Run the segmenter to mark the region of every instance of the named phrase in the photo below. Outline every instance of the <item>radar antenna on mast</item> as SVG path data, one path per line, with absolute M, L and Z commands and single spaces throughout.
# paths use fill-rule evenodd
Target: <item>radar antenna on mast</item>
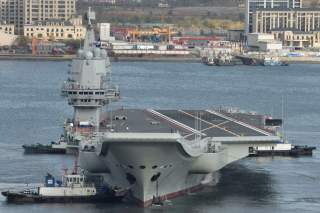
M 90 8 L 89 6 L 87 14 L 88 25 L 91 26 L 92 26 L 91 20 L 95 20 L 96 18 L 95 12 L 91 10 L 91 6 Z

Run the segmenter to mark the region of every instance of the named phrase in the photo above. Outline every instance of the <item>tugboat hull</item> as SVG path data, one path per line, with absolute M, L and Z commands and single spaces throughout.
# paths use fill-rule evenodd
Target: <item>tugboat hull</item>
M 47 145 L 23 145 L 25 155 L 26 154 L 66 154 L 66 149 L 56 148 L 51 147 L 53 146 Z
M 125 195 L 115 196 L 117 195 L 107 194 L 100 195 L 86 196 L 43 196 L 35 194 L 26 194 L 18 192 L 14 192 L 6 191 L 1 194 L 7 198 L 7 202 L 12 203 L 79 203 L 86 202 L 90 203 L 109 202 L 120 202 L 124 196 Z
M 313 154 L 313 150 L 317 149 L 315 148 L 317 147 L 301 146 L 295 146 L 290 149 L 286 150 L 256 150 L 250 153 L 249 152 L 249 157 L 253 157 L 272 156 L 290 156 L 294 157 L 303 156 L 312 156 Z

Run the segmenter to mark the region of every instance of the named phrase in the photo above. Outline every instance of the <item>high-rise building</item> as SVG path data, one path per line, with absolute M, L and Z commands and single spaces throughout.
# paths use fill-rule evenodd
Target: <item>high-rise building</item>
M 42 21 L 52 19 L 58 19 L 64 21 L 69 19 L 76 14 L 76 0 L 0 0 L 0 20 L 5 22 L 8 24 L 15 24 L 16 33 L 22 34 L 24 24 L 31 24 L 37 21 Z
M 252 15 L 255 10 L 262 9 L 273 9 L 271 8 L 280 9 L 300 8 L 302 7 L 302 0 L 246 0 L 246 4 L 245 21 L 245 28 L 246 33 L 250 33 L 253 32 L 253 19 Z
M 24 12 L 25 24 L 30 24 L 35 21 L 41 21 L 51 19 L 67 20 L 71 18 L 71 16 L 75 14 L 76 12 L 76 0 L 24 0 Z
M 303 32 L 307 32 L 318 31 L 320 28 L 320 9 L 316 8 L 297 8 L 295 9 L 260 9 L 253 12 L 253 29 L 253 33 L 269 33 L 275 30 L 280 31 L 280 30 L 284 31 L 291 30 Z
M 102 41 L 109 41 L 110 39 L 110 23 L 99 23 L 98 26 L 100 34 L 99 34 L 101 42 Z
M 7 24 L 13 24 L 15 27 L 16 33 L 18 33 L 22 31 L 23 23 L 24 23 L 23 8 L 23 1 L 19 0 L 0 0 L 0 19 L 1 21 L 6 23 Z

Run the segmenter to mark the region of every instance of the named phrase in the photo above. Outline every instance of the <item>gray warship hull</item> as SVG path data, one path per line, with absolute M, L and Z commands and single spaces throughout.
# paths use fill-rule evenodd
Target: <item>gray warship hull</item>
M 98 141 L 90 140 L 82 144 L 80 152 L 80 161 L 81 167 L 92 173 L 103 173 L 106 181 L 112 185 L 124 188 L 130 188 L 135 199 L 141 206 L 149 206 L 156 196 L 162 200 L 171 199 L 202 188 L 205 184 L 218 182 L 219 178 L 218 170 L 233 162 L 248 156 L 250 148 L 257 145 L 267 145 L 281 143 L 281 139 L 264 127 L 264 116 L 239 113 L 229 113 L 225 111 L 207 110 L 119 110 L 114 112 L 112 120 L 107 123 L 112 123 L 112 130 L 106 130 L 97 135 Z

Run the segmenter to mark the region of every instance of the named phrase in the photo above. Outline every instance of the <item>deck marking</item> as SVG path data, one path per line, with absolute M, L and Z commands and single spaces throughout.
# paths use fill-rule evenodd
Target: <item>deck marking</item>
M 208 124 L 214 126 L 211 128 L 215 127 L 220 129 L 231 134 L 235 136 L 241 136 L 233 132 L 219 126 L 217 126 L 222 124 L 221 123 L 217 125 L 216 125 L 210 122 L 197 117 L 193 115 L 182 110 L 177 110 L 180 112 L 192 117 L 196 119 L 200 119 L 199 120 L 204 122 Z
M 193 132 L 194 133 L 203 135 L 204 134 L 199 131 L 193 128 L 192 128 L 189 126 L 177 121 L 177 120 L 171 118 L 156 111 L 152 109 L 146 109 L 146 111 L 165 120 L 169 122 L 190 132 Z
M 265 131 L 253 126 L 248 124 L 235 119 L 228 116 L 222 114 L 213 110 L 205 110 L 208 112 L 215 115 L 223 118 L 233 122 L 250 129 L 260 133 L 267 136 L 271 136 L 273 135 Z
M 231 121 L 226 120 L 228 121 L 224 121 L 218 124 L 213 124 L 207 128 L 201 130 L 201 132 L 205 132 L 204 131 L 217 127 L 218 129 L 220 125 L 223 125 L 230 122 Z M 194 134 L 195 133 L 191 133 L 191 134 L 184 136 L 185 138 L 190 136 Z M 224 131 L 226 130 L 224 129 L 223 129 Z

